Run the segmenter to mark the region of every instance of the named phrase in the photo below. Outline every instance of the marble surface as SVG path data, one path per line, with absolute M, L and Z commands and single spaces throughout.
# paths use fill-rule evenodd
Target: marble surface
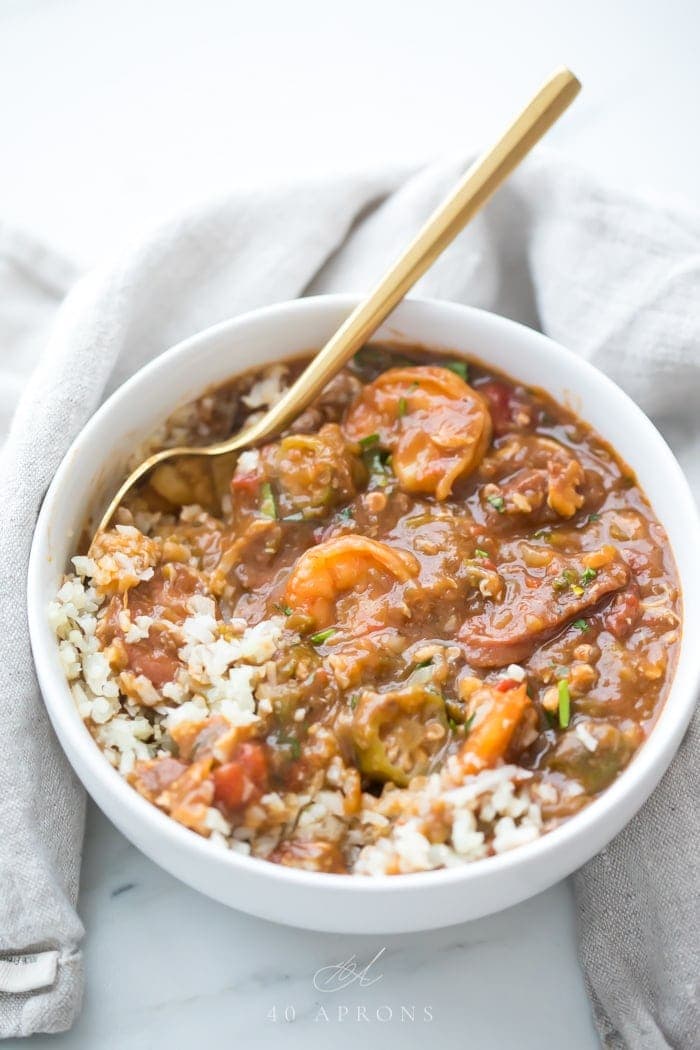
M 89 812 L 80 908 L 87 929 L 86 948 L 87 989 L 83 1015 L 73 1032 L 57 1036 L 33 1036 L 30 1050 L 132 1050 L 194 1047 L 203 1039 L 226 1048 L 284 1048 L 304 1050 L 366 1046 L 388 1050 L 439 1045 L 446 1050 L 472 1048 L 539 1050 L 544 1046 L 589 1050 L 598 1045 L 591 1026 L 585 994 L 574 968 L 575 935 L 569 888 L 564 884 L 491 918 L 425 934 L 381 937 L 327 935 L 278 926 L 237 913 L 203 897 L 161 871 L 134 849 L 92 805 Z M 363 977 L 343 987 L 319 991 L 313 981 L 318 971 L 356 957 L 358 972 L 382 952 Z M 5 1045 L 19 1050 L 27 1041 L 11 1040 Z M 324 989 L 330 975 L 326 972 L 316 980 Z
M 410 165 L 443 151 L 474 148 L 497 129 L 554 65 L 567 62 L 584 80 L 584 94 L 549 138 L 550 144 L 613 183 L 699 204 L 700 141 L 694 132 L 700 73 L 696 55 L 700 7 L 691 0 L 624 0 L 573 5 L 554 0 L 496 0 L 482 5 L 455 0 L 357 0 L 347 5 L 320 0 L 258 0 L 257 4 L 203 0 L 3 0 L 0 11 L 0 140 L 0 218 L 21 225 L 83 267 L 174 210 L 220 191 L 375 165 Z M 411 1048 L 436 1039 L 443 1048 L 592 1050 L 597 1044 L 576 959 L 573 900 L 566 883 L 502 914 L 447 930 L 401 937 L 337 937 L 278 927 L 226 909 L 182 886 L 139 854 L 93 807 L 89 808 L 80 909 L 84 921 L 87 982 L 84 1013 L 72 1033 L 28 1040 L 32 1050 L 65 1046 L 81 1050 L 178 1050 L 204 1040 L 225 1047 L 354 1047 Z M 360 970 L 381 953 L 364 978 L 336 991 L 317 991 L 314 974 L 355 956 Z

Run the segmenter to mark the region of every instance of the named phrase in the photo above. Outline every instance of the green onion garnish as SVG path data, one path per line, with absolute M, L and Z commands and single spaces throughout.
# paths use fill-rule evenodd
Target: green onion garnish
M 456 374 L 466 382 L 468 381 L 469 369 L 468 363 L 464 361 L 448 361 L 450 362 L 445 362 L 443 366 Z
M 371 447 L 379 442 L 379 436 L 376 432 L 359 439 L 358 443 L 364 450 Z
M 338 516 L 341 520 L 345 521 L 352 520 L 354 516 L 354 508 L 350 505 L 344 507 L 338 512 Z
M 570 699 L 569 684 L 567 678 L 561 678 L 558 683 L 558 708 L 559 724 L 562 729 L 568 727 L 570 719 Z
M 273 519 L 277 519 L 277 510 L 274 496 L 270 482 L 264 482 L 261 487 L 261 494 L 260 513 L 267 518 Z
M 432 663 L 432 658 L 428 658 L 419 662 L 414 665 L 414 670 L 422 669 L 431 665 Z
M 475 555 L 480 558 L 487 559 L 490 557 L 488 552 L 480 548 L 475 548 Z
M 591 523 L 596 522 L 600 520 L 600 514 L 598 513 L 593 513 L 589 515 L 588 519 L 588 523 Z
M 321 645 L 336 633 L 337 629 L 335 628 L 328 628 L 328 629 L 318 632 L 310 636 L 310 642 L 314 645 Z
M 386 487 L 389 481 L 391 458 L 391 454 L 383 450 L 377 449 L 371 449 L 363 453 L 363 458 L 366 466 L 375 483 L 381 487 Z
M 581 574 L 580 579 L 581 584 L 584 586 L 596 578 L 597 574 L 596 570 L 588 566 Z
M 284 603 L 274 603 L 273 608 L 282 615 L 289 617 L 293 612 L 292 608 L 288 605 Z
M 398 402 L 398 417 L 401 418 L 406 415 L 407 409 L 407 401 L 405 397 L 401 397 Z
M 503 514 L 505 511 L 505 501 L 503 497 L 498 495 L 487 496 L 487 500 L 490 505 L 496 509 L 498 513 Z
M 585 619 L 581 618 L 574 621 L 572 625 L 580 631 L 584 632 L 589 630 L 589 625 Z

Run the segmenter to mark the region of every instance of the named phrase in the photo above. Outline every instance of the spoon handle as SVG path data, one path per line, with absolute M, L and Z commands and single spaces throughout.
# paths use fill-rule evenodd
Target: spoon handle
M 375 331 L 410 289 L 568 107 L 580 90 L 580 82 L 569 69 L 562 68 L 554 73 L 534 96 L 497 142 L 474 162 L 454 189 L 438 207 L 411 243 L 371 292 L 353 311 L 283 397 L 257 424 L 245 429 L 242 444 L 251 445 L 274 435 L 289 424 L 322 390 L 326 384 Z
M 327 383 L 363 345 L 410 289 L 571 103 L 580 90 L 580 83 L 568 69 L 561 69 L 553 74 L 492 148 L 488 150 L 472 165 L 452 192 L 433 214 L 413 241 L 371 292 L 353 311 L 282 398 L 256 422 L 225 441 L 201 448 L 169 448 L 149 457 L 124 481 L 103 515 L 96 534 L 105 530 L 124 495 L 158 463 L 179 455 L 197 455 L 214 456 L 247 448 L 275 436 L 297 417 L 321 392 Z

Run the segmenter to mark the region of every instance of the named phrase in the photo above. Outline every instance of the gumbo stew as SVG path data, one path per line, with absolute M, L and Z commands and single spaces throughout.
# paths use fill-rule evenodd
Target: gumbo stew
M 114 527 L 100 536 L 89 556 L 79 555 L 50 612 L 76 703 L 101 749 L 140 794 L 182 824 L 228 849 L 308 870 L 369 875 L 425 870 L 473 861 L 533 840 L 588 804 L 622 772 L 651 729 L 672 677 L 680 633 L 680 590 L 666 536 L 630 470 L 595 432 L 563 405 L 480 364 L 412 348 L 368 346 L 281 439 L 235 459 L 190 458 L 160 465 L 119 510 Z M 239 377 L 174 413 L 151 447 L 224 438 L 273 402 L 305 365 L 300 358 Z

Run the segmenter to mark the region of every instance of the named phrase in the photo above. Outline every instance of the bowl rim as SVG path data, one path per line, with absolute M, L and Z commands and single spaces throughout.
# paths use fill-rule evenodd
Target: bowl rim
M 250 310 L 195 333 L 153 358 L 113 391 L 81 428 L 65 454 L 46 493 L 34 529 L 27 578 L 28 617 L 31 646 L 43 699 L 55 730 L 72 767 L 93 797 L 87 781 L 95 780 L 142 829 L 199 862 L 223 864 L 274 883 L 293 884 L 315 890 L 342 890 L 355 894 L 407 894 L 425 886 L 434 889 L 457 882 L 469 883 L 517 867 L 545 864 L 550 857 L 563 855 L 570 845 L 597 829 L 595 854 L 631 820 L 655 788 L 673 758 L 692 715 L 700 687 L 700 649 L 682 645 L 666 699 L 651 732 L 624 771 L 598 798 L 538 839 L 506 852 L 454 867 L 405 874 L 368 876 L 312 872 L 274 864 L 220 847 L 179 824 L 137 793 L 108 762 L 75 709 L 68 683 L 44 656 L 42 634 L 46 625 L 43 578 L 50 563 L 47 556 L 51 511 L 59 499 L 64 479 L 70 475 L 74 451 L 90 438 L 92 431 L 135 388 L 174 361 L 185 358 L 207 341 L 263 321 L 326 308 L 351 310 L 361 297 L 343 292 L 299 298 Z M 633 400 L 602 371 L 557 341 L 518 322 L 478 308 L 435 298 L 410 296 L 399 305 L 385 324 L 401 313 L 426 309 L 447 312 L 509 332 L 514 339 L 534 340 L 558 354 L 624 404 L 636 428 L 641 428 L 665 457 L 679 511 L 700 548 L 700 519 L 687 479 L 665 439 Z M 688 693 L 669 707 L 682 665 Z M 684 581 L 680 579 L 684 636 L 688 634 Z M 71 753 L 79 752 L 83 767 L 78 770 Z M 579 865 L 577 860 L 568 868 L 569 872 Z

